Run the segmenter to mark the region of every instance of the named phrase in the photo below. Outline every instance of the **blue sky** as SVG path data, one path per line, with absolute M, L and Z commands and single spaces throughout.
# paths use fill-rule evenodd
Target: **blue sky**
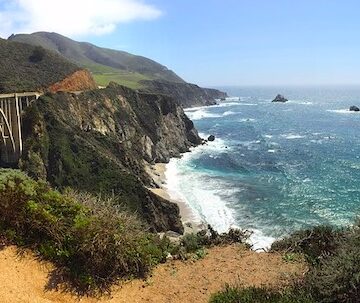
M 230 85 L 277 85 L 360 84 L 360 1 L 342 0 L 189 0 L 107 0 L 109 3 L 118 1 L 129 6 L 128 15 L 135 10 L 134 16 L 126 20 L 104 13 L 110 24 L 101 24 L 94 31 L 79 28 L 78 32 L 70 32 L 75 25 L 62 32 L 61 24 L 56 27 L 50 24 L 27 25 L 18 28 L 25 31 L 43 26 L 43 30 L 54 30 L 79 40 L 88 41 L 106 47 L 124 50 L 151 58 L 171 68 L 187 81 L 213 86 Z M 89 6 L 103 5 L 104 1 L 91 0 Z M 0 0 L 0 22 L 2 6 L 14 0 Z M 39 2 L 47 0 L 18 0 L 22 2 Z M 16 23 L 9 26 L 8 32 L 16 29 Z M 131 3 L 142 6 L 129 7 Z M 81 24 L 87 24 L 88 19 L 84 19 Z M 88 29 L 96 28 L 89 23 Z M 96 15 L 92 20 L 99 19 Z

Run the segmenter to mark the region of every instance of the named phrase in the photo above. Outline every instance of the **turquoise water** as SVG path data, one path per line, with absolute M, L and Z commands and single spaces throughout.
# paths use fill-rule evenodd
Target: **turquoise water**
M 253 239 L 256 246 L 266 246 L 274 239 L 297 229 L 319 224 L 347 225 L 352 223 L 356 215 L 360 213 L 360 113 L 352 113 L 347 110 L 351 105 L 360 105 L 360 88 L 349 87 L 317 88 L 240 88 L 222 88 L 234 97 L 222 102 L 217 106 L 197 108 L 186 110 L 187 115 L 192 119 L 202 136 L 215 135 L 216 141 L 195 149 L 179 160 L 175 159 L 169 164 L 167 173 L 168 183 L 174 194 L 186 201 L 194 211 L 198 220 L 210 223 L 221 232 L 232 226 L 250 229 L 255 232 Z M 284 104 L 270 102 L 279 93 L 284 94 L 290 101 Z

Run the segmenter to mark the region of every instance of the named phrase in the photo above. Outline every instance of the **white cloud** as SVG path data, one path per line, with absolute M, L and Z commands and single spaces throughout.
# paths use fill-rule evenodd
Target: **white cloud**
M 45 31 L 56 32 L 70 36 L 76 36 L 92 34 L 100 35 L 112 32 L 119 23 L 124 23 L 139 20 L 149 20 L 156 19 L 162 14 L 160 10 L 153 6 L 147 4 L 140 0 L 44 0 L 0 0 L 0 36 L 6 37 L 12 33 L 30 33 L 38 31 Z

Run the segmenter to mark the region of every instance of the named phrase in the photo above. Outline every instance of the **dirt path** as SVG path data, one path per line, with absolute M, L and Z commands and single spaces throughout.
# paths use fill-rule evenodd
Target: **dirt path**
M 0 293 L 1 303 L 43 303 L 47 302 L 66 303 L 78 302 L 91 303 L 97 302 L 116 303 L 135 303 L 139 302 L 170 303 L 193 303 L 207 302 L 211 294 L 221 289 L 225 283 L 241 283 L 245 285 L 258 285 L 267 284 L 276 286 L 286 284 L 293 275 L 301 275 L 305 270 L 305 265 L 298 263 L 286 263 L 280 255 L 264 253 L 259 254 L 245 250 L 238 246 L 234 245 L 225 247 L 217 247 L 210 250 L 205 258 L 197 261 L 189 261 L 185 262 L 175 261 L 158 266 L 146 281 L 136 280 L 127 283 L 122 286 L 115 286 L 111 297 L 105 297 L 98 299 L 84 297 L 78 298 L 66 293 L 51 291 L 45 291 L 45 286 L 48 281 L 48 275 L 52 268 L 51 264 L 39 263 L 30 253 L 20 258 L 16 254 L 16 247 L 8 247 L 0 251 Z

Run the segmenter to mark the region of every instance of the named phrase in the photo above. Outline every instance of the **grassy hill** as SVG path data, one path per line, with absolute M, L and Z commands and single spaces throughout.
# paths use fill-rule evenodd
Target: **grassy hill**
M 47 50 L 41 47 L 27 44 L 0 39 L 0 93 L 41 90 L 50 86 L 50 85 L 62 80 L 69 75 L 80 69 L 77 65 L 68 61 L 61 56 L 53 52 Z
M 58 34 L 45 32 L 39 32 L 31 34 L 26 34 L 12 35 L 8 40 L 26 43 L 34 45 L 39 45 L 45 48 L 56 52 L 83 67 L 87 68 L 92 72 L 95 79 L 99 85 L 106 86 L 111 80 L 134 89 L 141 88 L 140 80 L 164 80 L 174 82 L 184 83 L 184 81 L 172 71 L 168 69 L 164 66 L 150 59 L 140 56 L 133 55 L 127 52 L 98 47 L 92 44 L 84 42 L 78 42 Z

